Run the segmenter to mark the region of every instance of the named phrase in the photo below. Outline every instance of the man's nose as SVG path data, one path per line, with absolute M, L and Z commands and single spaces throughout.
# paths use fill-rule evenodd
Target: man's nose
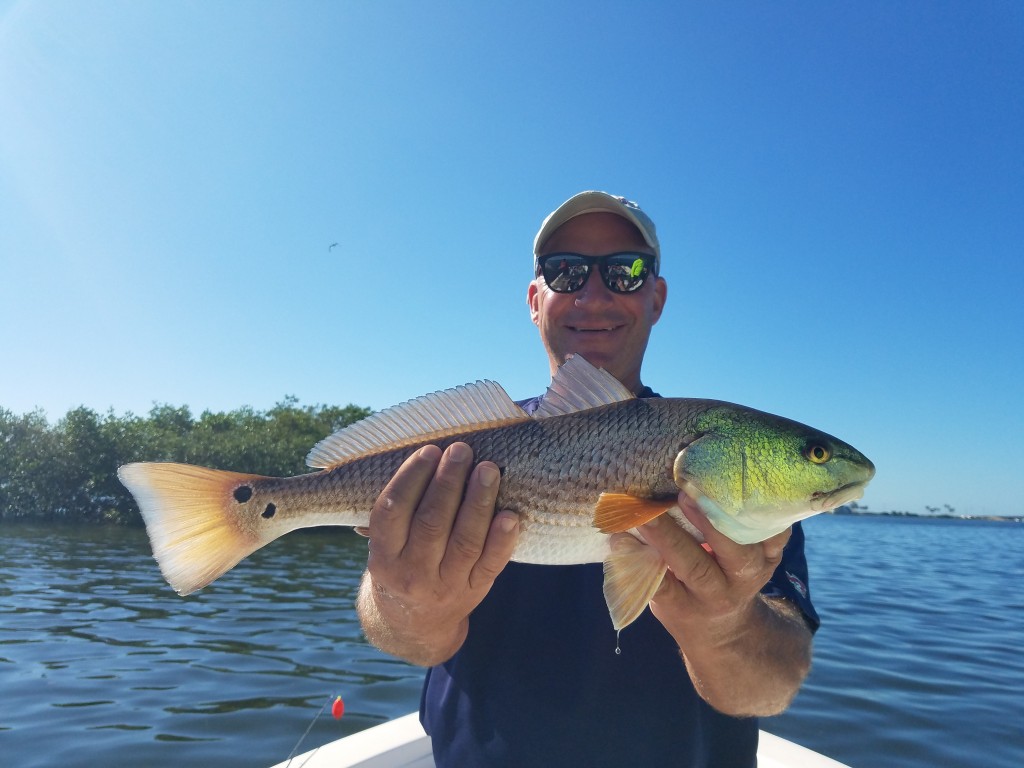
M 614 295 L 605 285 L 595 266 L 593 271 L 584 285 L 575 295 L 575 301 L 576 305 L 609 302 L 614 300 Z

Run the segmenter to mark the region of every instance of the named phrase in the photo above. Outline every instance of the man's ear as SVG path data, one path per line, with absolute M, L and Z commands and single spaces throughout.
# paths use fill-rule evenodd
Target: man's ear
M 667 297 L 667 283 L 664 278 L 659 276 L 656 280 L 654 290 L 655 294 L 653 300 L 652 325 L 658 322 L 663 311 Z
M 531 319 L 534 324 L 538 326 L 539 320 L 539 312 L 540 290 L 537 283 L 537 279 L 533 279 L 529 284 L 527 294 L 527 303 L 529 307 Z

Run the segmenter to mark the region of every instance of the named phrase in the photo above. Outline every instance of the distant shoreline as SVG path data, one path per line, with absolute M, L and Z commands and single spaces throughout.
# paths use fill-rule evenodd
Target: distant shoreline
M 1019 523 L 1024 522 L 1024 516 L 973 515 L 963 515 L 944 513 L 931 513 L 925 514 L 900 511 L 883 511 L 879 512 L 856 509 L 844 505 L 833 510 L 831 514 L 870 517 L 900 517 L 930 519 L 973 520 Z

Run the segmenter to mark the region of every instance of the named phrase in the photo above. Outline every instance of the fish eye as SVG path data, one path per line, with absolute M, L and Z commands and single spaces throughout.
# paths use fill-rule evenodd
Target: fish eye
M 805 457 L 811 462 L 815 464 L 823 464 L 829 461 L 832 454 L 830 449 L 825 445 L 817 443 L 811 443 L 806 446 L 804 453 Z

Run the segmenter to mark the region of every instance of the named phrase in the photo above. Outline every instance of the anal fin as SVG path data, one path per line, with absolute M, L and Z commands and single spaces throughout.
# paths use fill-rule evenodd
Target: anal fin
M 604 594 L 614 628 L 619 631 L 634 621 L 644 610 L 658 589 L 667 570 L 667 566 L 654 548 L 644 544 L 632 536 L 623 536 L 614 540 L 611 552 L 604 562 Z

